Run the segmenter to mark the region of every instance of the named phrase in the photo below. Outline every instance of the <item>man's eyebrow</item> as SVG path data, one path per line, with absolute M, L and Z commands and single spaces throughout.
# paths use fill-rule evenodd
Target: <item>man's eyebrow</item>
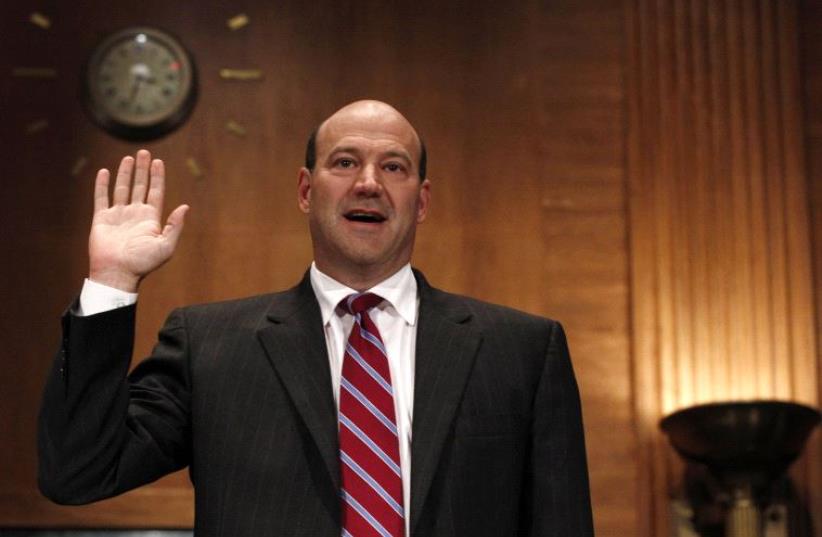
M 397 157 L 403 159 L 409 163 L 413 162 L 410 156 L 406 151 L 396 150 L 390 150 L 384 153 L 384 157 Z
M 397 149 L 393 150 L 389 150 L 381 154 L 381 158 L 391 157 L 395 157 L 403 159 L 408 163 L 412 162 L 411 156 L 406 151 Z M 329 158 L 339 153 L 350 153 L 356 155 L 360 155 L 361 153 L 360 149 L 354 146 L 340 146 L 332 149 L 332 150 L 329 154 Z
M 342 152 L 346 153 L 359 154 L 359 152 L 357 148 L 353 146 L 342 146 L 336 147 L 328 154 L 331 156 Z

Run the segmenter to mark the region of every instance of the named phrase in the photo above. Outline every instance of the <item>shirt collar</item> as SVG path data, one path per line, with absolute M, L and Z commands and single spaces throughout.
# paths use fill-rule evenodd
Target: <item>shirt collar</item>
M 409 263 L 389 277 L 366 291 L 380 295 L 410 326 L 416 325 L 417 315 L 417 284 Z M 319 270 L 313 261 L 310 268 L 310 281 L 320 307 L 323 325 L 327 325 L 339 302 L 347 296 L 357 291 L 337 281 Z

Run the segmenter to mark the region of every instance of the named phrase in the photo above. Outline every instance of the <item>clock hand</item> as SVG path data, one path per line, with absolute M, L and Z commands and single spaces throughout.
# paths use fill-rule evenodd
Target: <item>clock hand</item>
M 135 81 L 132 85 L 131 92 L 129 98 L 129 102 L 133 102 L 140 88 L 141 83 L 143 82 L 143 78 L 139 75 L 135 76 Z

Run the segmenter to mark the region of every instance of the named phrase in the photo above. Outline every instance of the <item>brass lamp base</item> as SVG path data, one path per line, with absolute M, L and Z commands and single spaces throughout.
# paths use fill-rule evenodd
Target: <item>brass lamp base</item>
M 773 482 L 779 478 L 799 455 L 810 433 L 820 420 L 820 413 L 815 409 L 791 402 L 771 401 L 755 401 L 705 404 L 683 409 L 664 418 L 660 424 L 675 449 L 686 461 L 704 464 L 727 492 L 731 502 L 725 516 L 725 537 L 762 537 L 762 524 L 760 512 L 761 498 Z

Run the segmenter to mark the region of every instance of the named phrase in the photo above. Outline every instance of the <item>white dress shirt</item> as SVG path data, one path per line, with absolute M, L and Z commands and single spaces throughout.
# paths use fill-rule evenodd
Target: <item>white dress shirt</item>
M 409 263 L 388 279 L 367 290 L 385 299 L 382 303 L 368 313 L 376 325 L 386 347 L 394 397 L 395 414 L 397 421 L 402 479 L 406 535 L 410 534 L 409 526 L 410 520 L 411 441 L 416 334 L 417 328 L 418 298 L 417 285 Z M 357 292 L 323 273 L 312 263 L 310 274 L 311 284 L 320 306 L 328 353 L 335 404 L 339 410 L 339 393 L 345 344 L 353 326 L 354 317 L 336 306 L 348 295 Z
M 134 304 L 137 300 L 138 294 L 124 291 L 98 283 L 86 278 L 80 295 L 78 315 L 83 316 L 93 315 L 99 313 Z
M 411 445 L 413 397 L 418 306 L 419 302 L 416 283 L 410 264 L 406 264 L 395 274 L 368 290 L 384 299 L 382 303 L 369 312 L 380 333 L 386 347 L 394 396 L 395 413 L 397 422 L 402 479 L 406 535 L 410 535 L 410 517 Z M 322 273 L 313 262 L 310 269 L 310 282 L 319 304 L 323 324 L 331 376 L 334 401 L 339 410 L 339 394 L 345 343 L 352 328 L 354 317 L 336 306 L 349 294 L 358 292 Z M 103 285 L 86 279 L 80 297 L 80 315 L 90 315 L 133 304 L 137 301 L 138 295 Z

